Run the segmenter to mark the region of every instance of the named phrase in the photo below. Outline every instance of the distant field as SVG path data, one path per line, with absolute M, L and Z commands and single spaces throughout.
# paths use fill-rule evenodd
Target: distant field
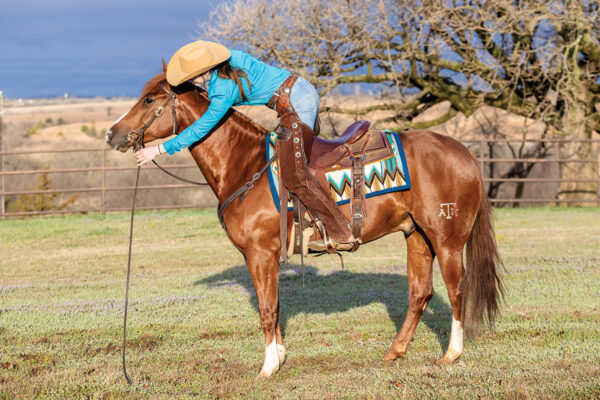
M 434 365 L 448 344 L 451 313 L 439 268 L 435 265 L 434 282 L 436 293 L 424 315 L 406 357 L 391 364 L 381 362 L 407 311 L 406 248 L 401 234 L 388 236 L 346 257 L 346 270 L 341 270 L 336 256 L 307 259 L 306 286 L 302 288 L 299 264 L 283 266 L 280 279 L 281 315 L 289 357 L 281 371 L 269 380 L 255 380 L 263 361 L 264 349 L 252 283 L 241 255 L 229 242 L 218 223 L 215 210 L 150 212 L 139 213 L 136 219 L 129 324 L 128 368 L 136 386 L 128 387 L 121 373 L 120 346 L 127 249 L 128 215 L 124 213 L 0 221 L 0 399 L 81 398 L 106 399 L 237 398 L 263 399 L 412 398 L 600 398 L 600 208 L 497 209 L 497 241 L 508 270 L 504 277 L 508 294 L 495 330 L 465 343 L 465 355 L 451 367 Z

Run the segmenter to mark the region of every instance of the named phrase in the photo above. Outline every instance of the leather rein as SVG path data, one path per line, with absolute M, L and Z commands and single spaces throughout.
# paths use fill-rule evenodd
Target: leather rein
M 162 116 L 167 106 L 171 103 L 171 107 L 173 119 L 173 135 L 177 134 L 178 125 L 177 121 L 176 104 L 176 93 L 168 89 L 160 82 L 161 89 L 167 93 L 169 97 L 162 105 L 158 107 L 153 116 L 141 127 L 128 133 L 127 140 L 132 143 L 135 151 L 140 148 L 144 148 L 144 136 L 145 132 L 154 122 L 154 121 Z M 128 384 L 131 386 L 132 382 L 127 373 L 125 357 L 128 302 L 131 264 L 133 225 L 135 206 L 135 202 L 138 186 L 140 169 L 138 165 L 132 202 L 130 224 L 129 246 L 124 311 L 122 358 L 123 372 Z M 276 160 L 277 155 L 274 155 L 263 167 L 260 171 L 254 174 L 250 180 L 243 185 L 224 201 L 218 208 L 218 217 L 221 224 L 227 234 L 228 234 L 223 218 L 223 212 L 238 196 L 242 202 L 248 192 L 260 178 L 271 164 Z M 187 183 L 204 186 L 209 184 L 206 182 L 199 182 L 180 177 L 168 171 L 161 166 L 154 160 L 151 161 L 162 171 L 174 178 Z

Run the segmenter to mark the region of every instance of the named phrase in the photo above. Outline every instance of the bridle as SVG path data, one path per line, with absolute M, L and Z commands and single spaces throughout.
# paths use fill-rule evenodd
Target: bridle
M 130 131 L 127 136 L 127 140 L 134 145 L 134 151 L 144 147 L 144 138 L 145 132 L 152 124 L 157 119 L 162 116 L 167 106 L 171 102 L 171 106 L 173 121 L 173 129 L 172 134 L 176 136 L 178 128 L 176 105 L 176 93 L 168 89 L 161 83 L 158 84 L 165 93 L 169 96 L 162 105 L 158 107 L 151 119 L 148 121 L 141 127 L 136 130 Z M 162 167 L 155 160 L 151 160 L 160 170 L 174 178 L 187 183 L 202 186 L 209 185 L 205 182 L 199 182 L 180 177 L 170 172 Z
M 145 132 L 154 122 L 158 118 L 162 116 L 167 106 L 171 102 L 171 107 L 173 119 L 173 135 L 177 134 L 178 123 L 177 125 L 176 103 L 175 105 L 176 98 L 176 94 L 168 89 L 161 83 L 158 83 L 162 90 L 166 92 L 169 97 L 166 100 L 155 112 L 151 119 L 148 121 L 141 127 L 136 130 L 130 131 L 127 136 L 127 140 L 132 143 L 134 147 L 134 151 L 140 147 L 144 147 L 144 136 Z

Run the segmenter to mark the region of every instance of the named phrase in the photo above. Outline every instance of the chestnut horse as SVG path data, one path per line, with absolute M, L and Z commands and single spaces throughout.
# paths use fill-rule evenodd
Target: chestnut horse
M 487 319 L 491 325 L 497 312 L 502 285 L 496 269 L 499 261 L 492 224 L 490 207 L 477 161 L 465 147 L 456 140 L 428 131 L 417 130 L 398 133 L 405 151 L 412 186 L 409 190 L 389 193 L 366 199 L 367 216 L 362 230 L 363 244 L 394 232 L 403 231 L 408 245 L 407 276 L 409 288 L 409 308 L 402 326 L 384 360 L 390 361 L 404 355 L 426 306 L 433 295 L 432 276 L 433 259 L 437 255 L 453 313 L 448 349 L 439 362 L 451 363 L 463 353 L 463 329 L 465 321 L 472 327 Z M 244 256 L 256 290 L 261 326 L 264 332 L 266 352 L 260 376 L 267 377 L 279 370 L 285 359 L 285 349 L 279 324 L 278 276 L 279 268 L 280 236 L 279 214 L 272 199 L 268 177 L 262 175 L 243 201 L 234 201 L 224 210 L 223 219 L 231 241 Z M 267 131 L 239 112 L 231 109 L 209 135 L 191 147 L 189 151 L 221 204 L 264 166 L 266 157 L 265 138 Z M 109 129 L 105 141 L 115 149 L 125 152 L 133 145 L 127 136 L 157 117 L 144 133 L 143 142 L 150 142 L 180 132 L 199 118 L 207 109 L 210 100 L 189 83 L 174 87 L 167 84 L 164 72 L 151 79 L 144 87 L 138 102 Z M 174 111 L 155 114 L 159 106 L 169 103 L 169 95 L 174 99 Z M 349 219 L 349 205 L 342 205 L 343 214 Z M 466 245 L 467 269 L 463 263 L 463 249 Z M 293 216 L 290 211 L 288 218 L 291 229 Z

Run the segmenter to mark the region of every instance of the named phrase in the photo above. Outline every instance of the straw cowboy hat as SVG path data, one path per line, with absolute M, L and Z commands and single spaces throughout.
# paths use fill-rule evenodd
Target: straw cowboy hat
M 220 44 L 206 41 L 196 41 L 179 48 L 170 60 L 167 68 L 166 77 L 169 84 L 176 86 L 192 78 L 205 72 L 229 59 L 232 54 L 227 48 Z

